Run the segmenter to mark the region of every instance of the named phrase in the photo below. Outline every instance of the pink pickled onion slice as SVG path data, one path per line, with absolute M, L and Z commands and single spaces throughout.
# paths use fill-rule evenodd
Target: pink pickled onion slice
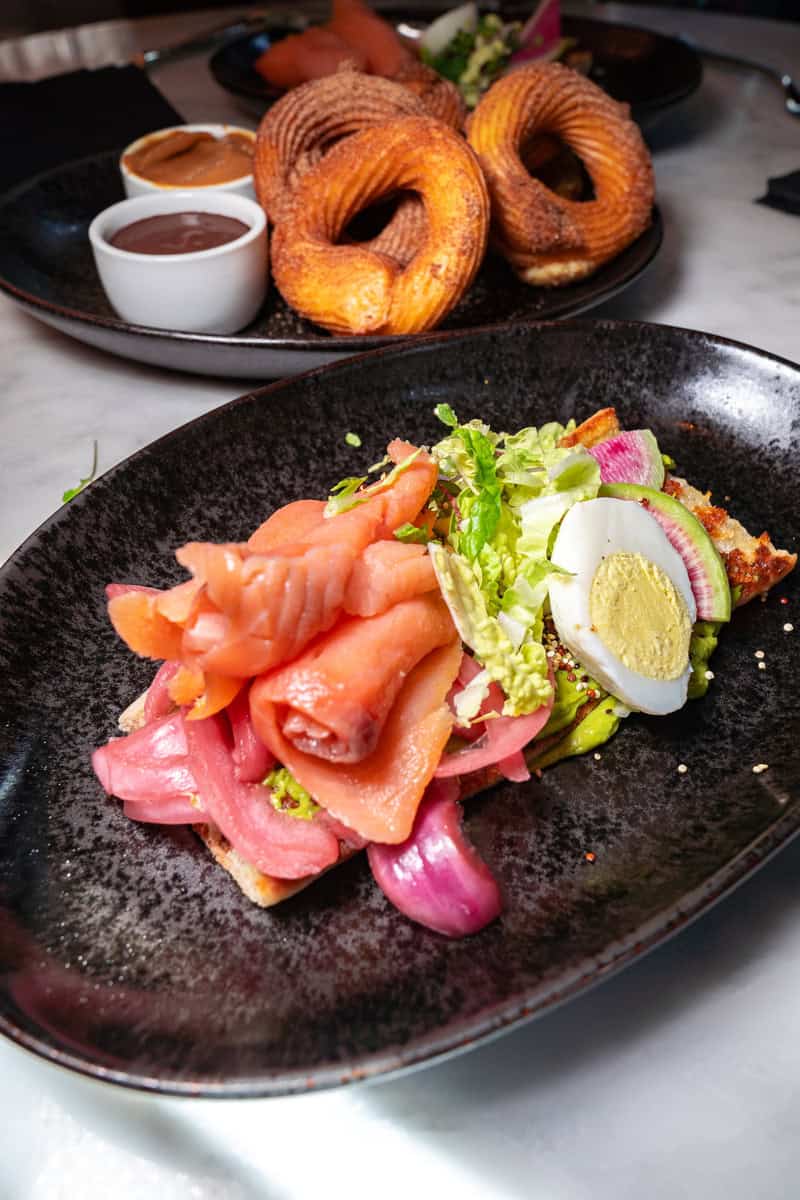
M 506 758 L 498 761 L 497 765 L 498 769 L 505 778 L 514 782 L 525 782 L 531 778 L 530 773 L 523 752 L 520 750 Z
M 398 845 L 370 844 L 367 854 L 375 880 L 391 902 L 407 917 L 442 934 L 457 937 L 477 932 L 498 916 L 502 909 L 502 900 L 498 886 L 488 867 L 465 836 L 461 827 L 461 810 L 458 800 L 458 785 L 453 781 L 429 785 L 416 816 L 412 833 L 406 841 Z
M 338 839 L 321 821 L 300 819 L 280 812 L 273 807 L 268 790 L 259 784 L 242 782 L 236 778 L 229 725 L 223 713 L 205 719 L 189 722 L 185 725 L 191 769 L 197 781 L 197 791 L 204 809 L 231 844 L 247 861 L 261 871 L 280 878 L 298 878 L 316 874 L 338 861 L 340 853 Z
M 160 797 L 124 800 L 123 810 L 126 817 L 143 823 L 154 823 L 166 825 L 192 824 L 205 822 L 207 815 L 199 808 L 190 803 L 189 799 L 178 797 L 166 800 Z
M 233 738 L 233 747 L 232 754 L 235 773 L 239 781 L 247 783 L 261 783 L 276 763 L 275 757 L 257 734 L 250 715 L 249 700 L 249 687 L 244 687 L 228 706 L 226 711 L 230 722 Z
M 485 731 L 474 744 L 442 757 L 434 777 L 445 778 L 465 774 L 495 763 L 506 777 L 515 781 L 523 782 L 530 778 L 520 751 L 538 734 L 548 721 L 553 706 L 555 693 L 553 688 L 550 699 L 532 713 L 517 717 L 495 717 L 485 721 Z M 479 715 L 487 715 L 489 711 L 500 712 L 503 704 L 502 690 L 493 682 L 489 689 L 489 694 L 479 710 Z M 481 668 L 466 654 L 459 672 L 459 678 L 468 683 Z
M 144 714 L 147 722 L 172 712 L 175 706 L 168 692 L 168 684 L 177 673 L 180 667 L 180 663 L 166 661 L 161 664 L 148 689 L 145 697 Z
M 159 589 L 143 585 L 116 583 L 113 582 L 106 585 L 105 590 L 106 599 L 110 600 L 118 596 L 132 592 L 139 592 L 153 594 L 157 593 Z
M 113 739 L 92 754 L 92 764 L 101 783 L 108 794 L 112 794 L 123 800 L 140 802 L 160 799 L 165 802 L 183 799 L 196 791 L 195 779 L 189 766 L 185 729 L 182 714 L 177 711 L 152 721 L 141 729 L 124 737 Z
M 520 33 L 518 46 L 511 57 L 511 63 L 515 65 L 551 55 L 560 43 L 561 35 L 560 0 L 541 0 Z

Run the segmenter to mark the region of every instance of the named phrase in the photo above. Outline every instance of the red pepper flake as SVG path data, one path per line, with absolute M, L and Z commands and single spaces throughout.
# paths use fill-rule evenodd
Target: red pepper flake
M 597 693 L 595 689 L 589 688 L 586 692 L 587 699 L 593 700 L 597 698 Z
M 589 863 L 594 863 L 596 860 L 596 854 L 591 851 L 586 851 L 584 854 L 584 859 Z
M 576 678 L 574 672 L 570 671 L 567 674 L 567 679 L 571 682 L 575 682 Z
M 780 598 L 780 603 L 783 605 L 788 605 L 789 602 L 788 597 L 784 596 Z

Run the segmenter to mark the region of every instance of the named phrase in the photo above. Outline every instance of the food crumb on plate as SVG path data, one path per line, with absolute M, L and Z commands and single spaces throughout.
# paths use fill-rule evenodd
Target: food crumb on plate
M 680 774 L 684 774 L 688 772 L 688 767 L 685 763 L 680 763 L 677 767 L 677 772 Z
M 752 766 L 752 771 L 754 774 L 758 774 L 762 773 L 768 769 L 768 764 L 764 763 L 759 763 Z
M 794 628 L 792 623 L 787 622 L 783 626 L 783 631 L 787 633 L 793 632 Z

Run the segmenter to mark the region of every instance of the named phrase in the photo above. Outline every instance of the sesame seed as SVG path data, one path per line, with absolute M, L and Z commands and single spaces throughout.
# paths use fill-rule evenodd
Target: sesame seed
M 677 767 L 677 772 L 680 774 L 684 774 L 688 772 L 688 768 L 686 764 L 680 763 Z
M 752 766 L 752 771 L 754 774 L 758 774 L 762 773 L 768 769 L 768 764 L 764 763 L 759 763 Z
M 601 761 L 602 757 L 602 755 L 598 752 L 596 752 L 593 757 L 595 761 Z
M 783 631 L 787 633 L 793 632 L 794 628 L 792 623 L 787 622 L 783 626 Z
M 763 661 L 759 661 L 757 665 L 758 665 L 758 669 L 764 671 L 767 669 L 767 664 Z
M 756 650 L 754 657 L 757 659 L 764 659 L 766 653 L 762 650 Z
M 714 672 L 709 669 L 705 671 L 705 677 L 708 681 L 715 679 Z

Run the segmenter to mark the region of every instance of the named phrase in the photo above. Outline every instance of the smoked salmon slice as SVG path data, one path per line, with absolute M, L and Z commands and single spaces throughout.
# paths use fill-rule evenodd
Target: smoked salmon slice
M 251 692 L 251 713 L 258 735 L 295 777 L 330 814 L 367 840 L 397 844 L 409 836 L 419 804 L 450 737 L 453 719 L 445 700 L 459 669 L 462 652 L 459 638 L 427 654 L 406 679 L 385 722 L 378 746 L 365 760 L 351 764 L 331 762 L 300 751 L 282 732 L 280 706 L 257 694 L 262 681 L 256 681 Z
M 391 76 L 414 57 L 390 24 L 378 16 L 360 0 L 333 0 L 331 17 L 325 27 L 351 46 L 361 50 L 366 57 L 366 68 L 369 73 L 386 76 Z
M 247 545 L 249 552 L 256 554 L 266 553 L 282 545 L 304 543 L 307 539 L 324 521 L 325 502 L 320 500 L 306 499 L 290 503 L 272 513 L 249 538 Z
M 258 731 L 258 709 L 263 702 L 280 705 L 281 734 L 302 751 L 339 763 L 357 763 L 374 751 L 389 712 L 406 676 L 429 652 L 453 639 L 455 631 L 450 613 L 440 595 L 431 593 L 396 605 L 377 617 L 343 619 L 329 635 L 313 644 L 297 659 L 257 681 L 251 690 L 251 712 Z
M 420 544 L 405 544 L 395 540 L 383 540 L 371 543 L 356 562 L 347 585 L 344 603 L 345 613 L 368 618 L 381 613 L 396 604 L 436 589 L 438 585 L 432 563 L 425 546 Z
M 259 74 L 275 87 L 287 90 L 307 81 L 335 73 L 344 62 L 352 63 L 356 70 L 367 70 L 367 55 L 364 51 L 344 40 L 333 30 L 319 26 L 314 26 L 299 34 L 291 35 L 274 43 L 255 60 L 254 67 Z

